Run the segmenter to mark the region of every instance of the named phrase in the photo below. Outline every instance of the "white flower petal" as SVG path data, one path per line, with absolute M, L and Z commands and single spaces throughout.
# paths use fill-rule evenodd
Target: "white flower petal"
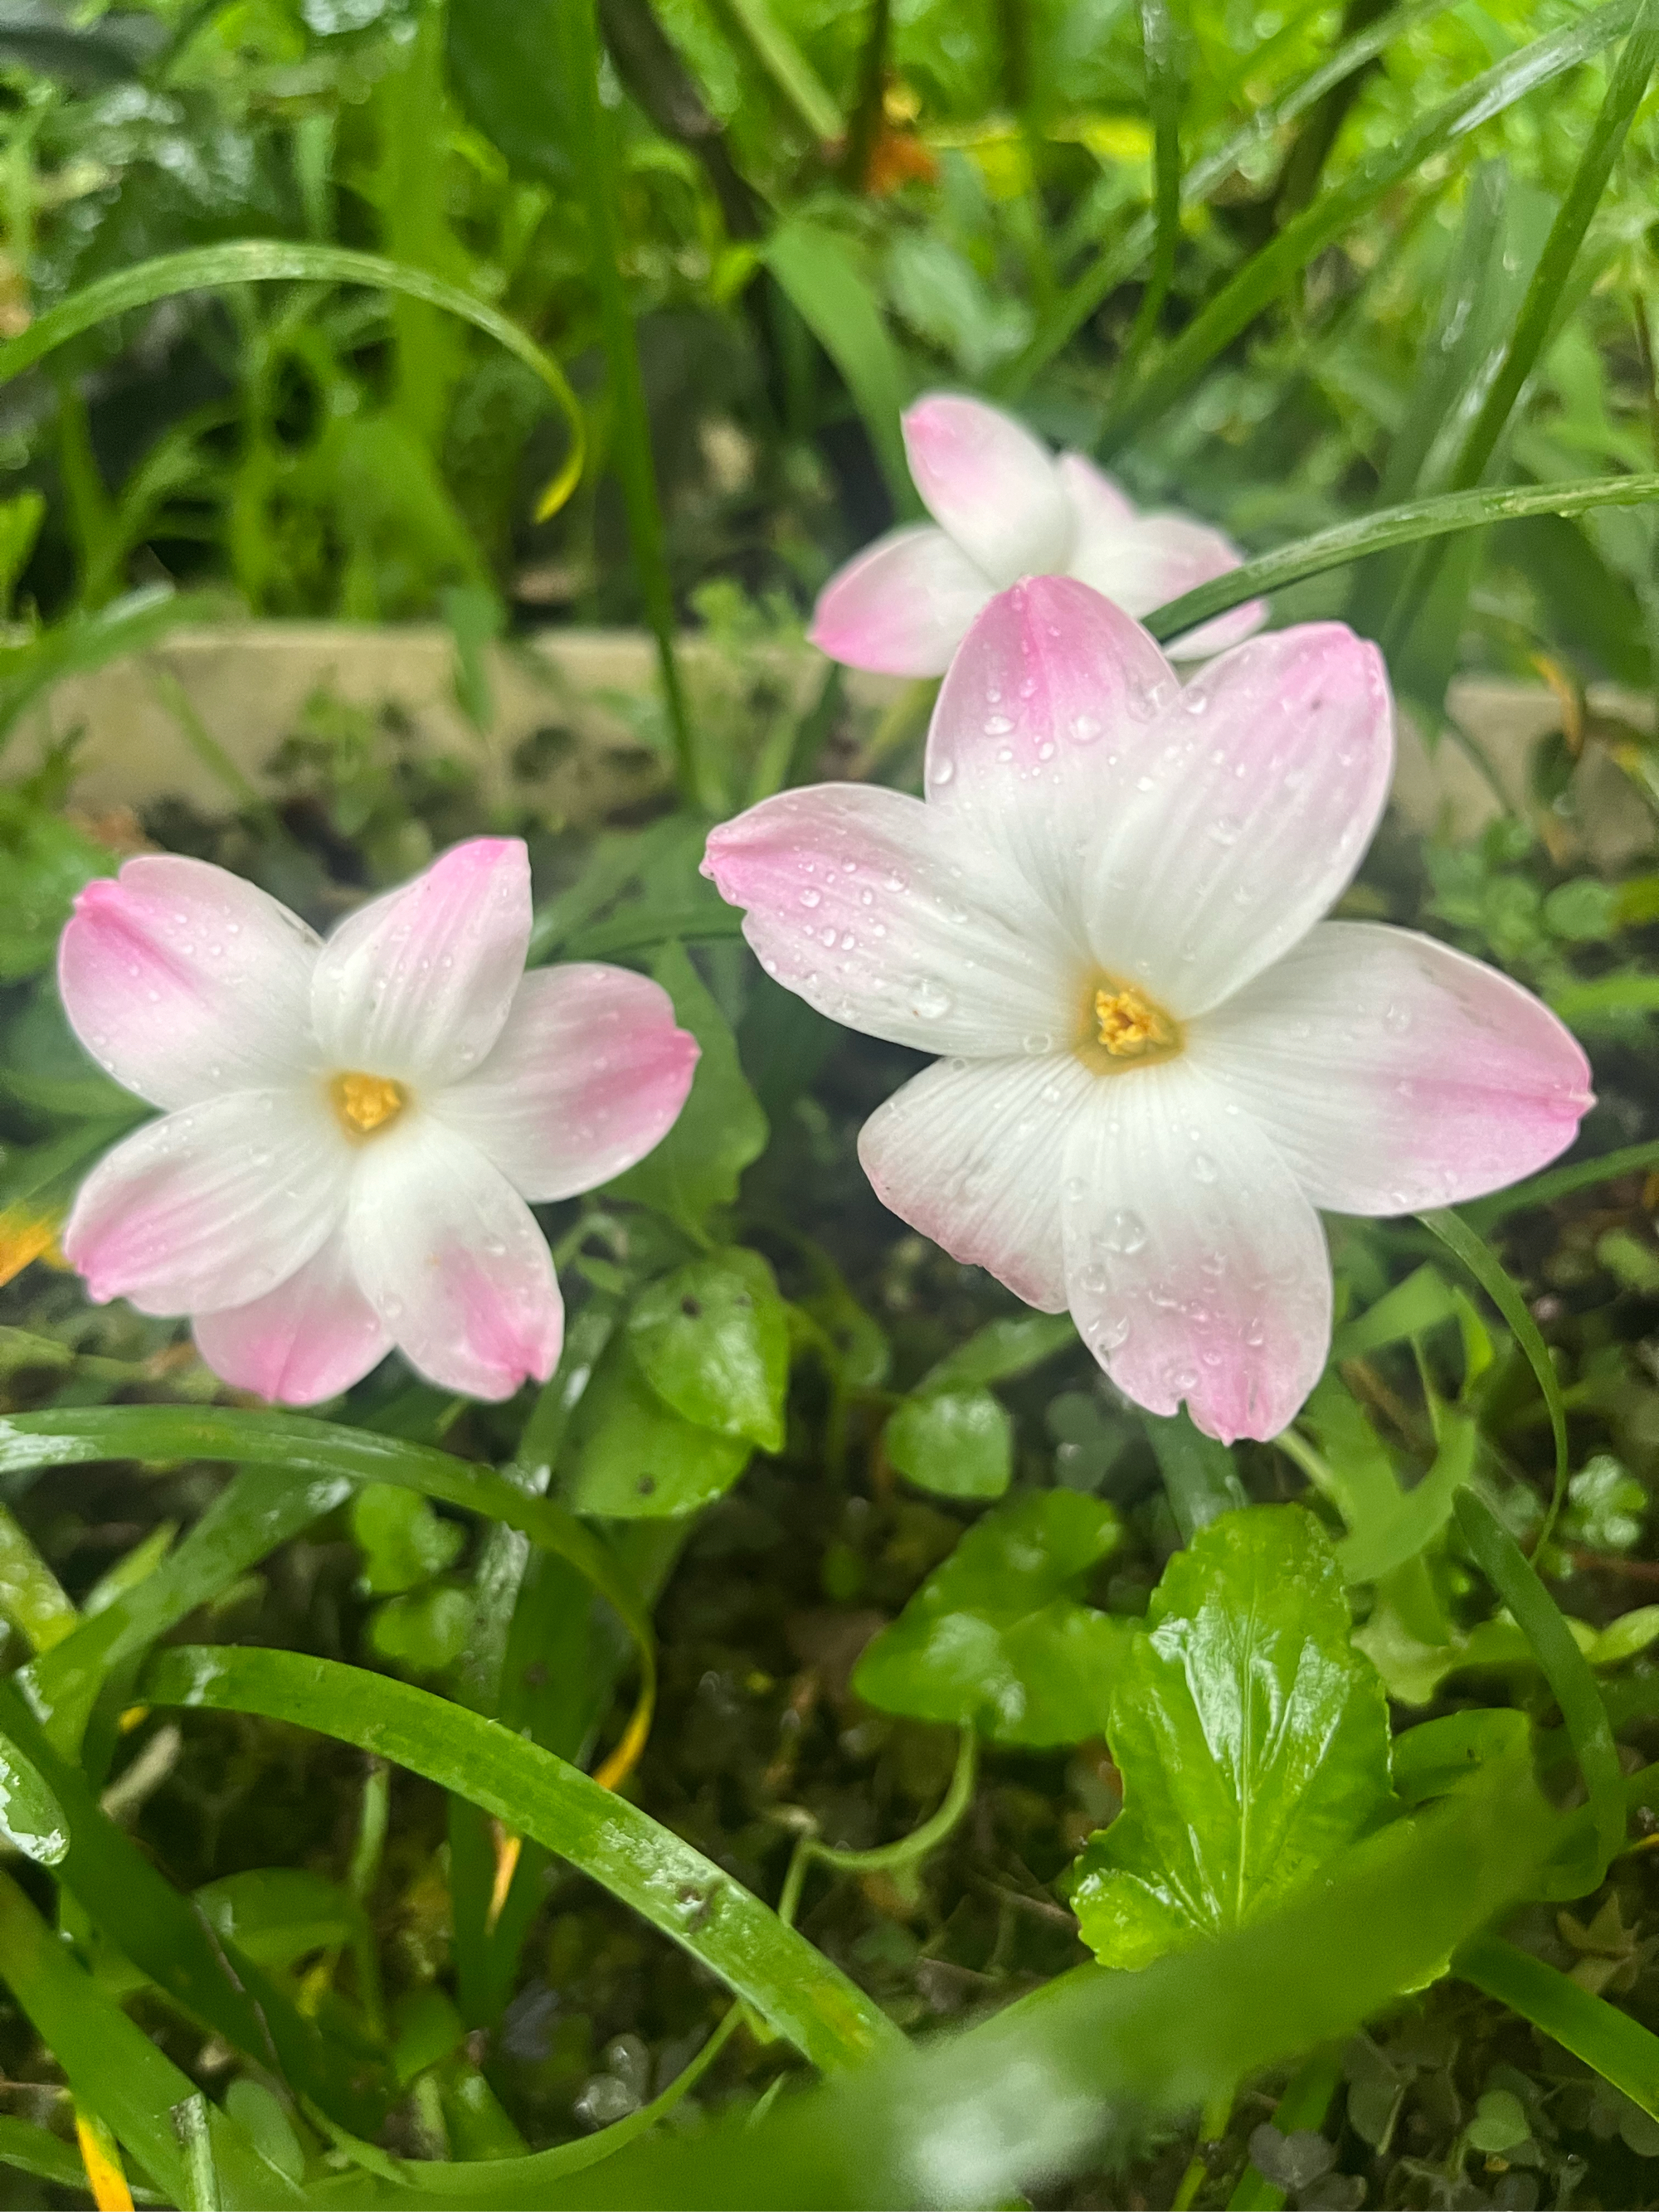
M 676 1025 L 672 1000 L 659 984 L 635 973 L 596 963 L 573 963 L 525 975 L 501 1035 L 477 1073 L 432 1098 L 433 1115 L 477 1146 L 527 1200 L 538 1203 L 569 1197 L 609 1181 L 649 1152 L 670 1129 L 686 1098 L 699 1054 L 696 1040 Z
M 1167 603 L 1241 565 L 1239 549 L 1220 531 L 1180 513 L 1138 513 L 1116 485 L 1079 453 L 1062 454 L 1056 465 L 1078 519 L 1077 544 L 1068 571 L 1137 617 L 1146 617 Z M 1267 614 L 1265 601 L 1249 601 L 1171 641 L 1164 649 L 1172 659 L 1203 659 L 1238 642 L 1261 628 Z
M 1064 573 L 1071 556 L 1075 527 L 1072 509 L 1052 459 L 1042 445 L 1013 418 L 977 400 L 934 393 L 916 403 L 903 416 L 903 434 L 913 479 L 928 510 L 994 586 L 1009 585 L 1025 574 Z
M 1100 1079 L 1073 1126 L 1065 1154 L 1061 1210 L 1070 1308 L 1085 1341 L 1116 1384 L 1137 1403 L 1166 1416 L 1184 1402 L 1198 1427 L 1224 1441 L 1275 1436 L 1292 1418 L 1322 1372 L 1329 1344 L 1332 1289 L 1328 1253 L 1318 1218 L 1284 1160 L 1256 1124 L 1185 1058 Z
M 282 1285 L 251 1304 L 197 1316 L 193 1333 L 203 1359 L 223 1381 L 280 1404 L 313 1405 L 344 1391 L 378 1364 L 391 1348 L 391 1338 L 355 1281 L 342 1232 L 331 1233 L 319 1251 Z
M 901 527 L 878 538 L 837 572 L 817 599 L 810 638 L 828 656 L 852 667 L 916 678 L 942 674 L 971 622 L 992 595 L 993 583 L 945 531 L 931 524 Z
M 1037 1059 L 939 1062 L 909 1081 L 866 1121 L 858 1140 L 860 1162 L 883 1204 L 963 1263 L 983 1266 L 1029 1304 L 1053 1312 L 1067 1304 L 1060 1228 L 1059 1165 L 1070 1124 L 1085 1107 L 1097 1080 L 1070 1054 Z
M 144 1126 L 106 1154 L 82 1186 L 62 1241 L 65 1256 L 86 1279 L 88 1294 L 98 1302 L 123 1295 L 143 1311 L 160 1315 L 205 1312 L 245 1304 L 277 1287 L 310 1259 L 342 1217 L 351 1168 L 351 1149 L 330 1115 L 319 1085 L 240 1092 L 182 1108 Z
M 1569 1145 L 1591 1102 L 1589 1067 L 1577 1042 L 1542 1003 L 1498 972 L 1418 933 L 1363 922 L 1321 924 L 1273 966 L 1191 1028 L 1190 1058 L 1263 1127 L 1316 1206 L 1360 1215 L 1392 1214 L 1449 1204 L 1506 1186 L 1546 1164 Z
M 316 963 L 312 995 L 313 1024 L 328 1066 L 417 1084 L 453 1081 L 477 1066 L 499 1036 L 523 971 L 532 918 L 527 855 L 522 840 L 478 838 L 453 847 L 411 882 L 349 916 L 328 939 Z
M 177 1108 L 224 1092 L 280 1084 L 316 1066 L 316 1049 L 309 1028 L 309 990 L 319 940 L 298 918 L 253 884 L 209 862 L 158 854 L 127 860 L 117 878 L 97 878 L 82 889 L 61 940 L 58 976 L 66 1012 L 82 1042 L 114 1079 L 155 1105 Z
M 1094 827 L 1087 896 L 1090 932 L 1097 959 L 1107 972 L 1143 987 L 1177 1016 L 1188 1019 L 1214 1006 L 1285 953 L 1334 903 L 1359 862 L 1387 799 L 1393 756 L 1392 699 L 1379 653 L 1339 623 L 1308 624 L 1252 640 L 1206 665 L 1143 738 L 1123 803 Z
M 1134 779 L 1154 723 L 1179 696 L 1174 672 L 1148 634 L 1119 608 L 1083 584 L 1065 578 L 1040 576 L 1000 595 L 977 618 L 944 681 L 928 738 L 925 775 L 929 811 L 971 825 L 990 848 L 1003 854 L 1086 954 L 1085 885 L 1089 865 L 1108 827 L 1134 797 Z
M 352 1269 L 386 1331 L 420 1373 L 440 1386 L 492 1401 L 512 1395 L 527 1380 L 545 1381 L 556 1364 L 562 1336 L 562 1306 L 547 1243 L 523 1200 L 474 1146 L 428 1114 L 416 1114 L 362 1147 L 352 1188 L 346 1232 Z
M 1049 1051 L 1077 1026 L 1085 963 L 1015 872 L 965 825 L 916 800 L 882 788 L 836 784 L 781 793 L 713 832 L 703 866 L 726 899 L 746 910 L 744 933 L 770 974 L 833 1019 L 922 1050 L 988 1055 Z

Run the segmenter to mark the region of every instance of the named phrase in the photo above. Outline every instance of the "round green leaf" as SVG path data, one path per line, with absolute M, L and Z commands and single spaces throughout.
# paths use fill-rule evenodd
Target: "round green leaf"
M 919 1486 L 939 1495 L 969 1498 L 995 1498 L 1006 1492 L 1012 1474 L 1013 1428 L 1008 1412 L 988 1389 L 975 1387 L 951 1389 L 912 1397 L 901 1405 L 888 1421 L 883 1436 L 886 1455 L 896 1470 Z
M 672 1271 L 646 1287 L 635 1301 L 628 1325 L 630 1346 L 641 1375 L 667 1407 L 696 1425 L 775 1452 L 782 1447 L 790 1347 L 787 1314 L 769 1266 L 757 1252 L 735 1248 Z
M 639 1370 L 629 1342 L 613 1346 L 591 1384 L 579 1412 L 567 1501 L 577 1512 L 620 1519 L 676 1517 L 693 1511 L 723 1494 L 744 1471 L 752 1448 L 747 1438 L 726 1437 L 681 1418 L 650 1388 Z
M 950 1558 L 926 1581 L 896 1621 L 875 1637 L 859 1663 L 852 1685 L 860 1696 L 882 1710 L 932 1721 L 975 1725 L 994 1742 L 1036 1746 L 1079 1742 L 1103 1730 L 1115 1675 L 1133 1625 L 1088 1607 L 1073 1595 L 1073 1583 L 1118 1543 L 1121 1527 L 1109 1505 L 1073 1492 L 1056 1490 L 1018 1493 L 968 1531 Z

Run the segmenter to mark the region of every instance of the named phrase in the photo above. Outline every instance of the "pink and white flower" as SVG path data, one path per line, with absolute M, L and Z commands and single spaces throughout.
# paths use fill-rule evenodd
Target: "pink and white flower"
M 550 1250 L 527 1204 L 566 1198 L 608 1180 L 653 1148 L 677 1118 L 699 1055 L 660 986 L 635 974 L 591 963 L 525 972 L 532 918 L 528 859 L 521 841 L 479 838 L 452 848 L 415 880 L 349 915 L 326 940 L 246 879 L 189 857 L 141 856 L 82 890 L 59 948 L 61 996 L 81 1041 L 115 1079 L 164 1112 L 112 1149 L 82 1186 L 62 1245 L 96 1301 L 123 1296 L 147 1314 L 191 1316 L 201 1356 L 226 1381 L 283 1403 L 310 1404 L 347 1389 L 396 1346 L 430 1381 L 477 1397 L 497 1400 L 553 1371 L 562 1340 L 562 1306 Z
M 1086 586 L 1052 577 L 1016 586 L 980 616 L 944 683 L 927 744 L 924 800 L 862 785 L 823 786 L 775 797 L 714 832 L 704 862 L 769 973 L 838 1022 L 941 1056 L 866 1123 L 860 1156 L 882 1201 L 960 1260 L 985 1267 L 1033 1306 L 1071 1312 L 1098 1361 L 1127 1396 L 1160 1414 L 1179 1408 L 1218 1438 L 1269 1437 L 1287 1425 L 1322 1370 L 1331 1332 L 1331 1268 L 1316 1209 L 1378 1216 L 1439 1206 L 1504 1186 L 1559 1154 L 1591 1102 L 1585 1056 L 1553 1013 L 1504 975 L 1421 934 L 1366 922 L 1321 920 L 1352 878 L 1387 799 L 1393 758 L 1392 702 L 1380 654 L 1339 624 L 1311 624 L 1253 639 L 1206 665 L 1183 690 L 1149 634 Z
M 851 666 L 911 678 L 942 675 L 973 621 L 994 595 L 1024 575 L 1072 575 L 1139 617 L 1240 565 L 1240 551 L 1223 532 L 1175 512 L 1139 513 L 1112 480 L 1075 451 L 1054 457 L 1015 419 L 978 400 L 934 393 L 917 403 L 902 417 L 903 435 L 914 482 L 934 523 L 900 526 L 878 538 L 836 573 L 818 598 L 811 637 L 830 657 Z M 1177 637 L 1166 649 L 1174 659 L 1205 659 L 1253 634 L 1266 618 L 1265 603 L 1255 599 Z

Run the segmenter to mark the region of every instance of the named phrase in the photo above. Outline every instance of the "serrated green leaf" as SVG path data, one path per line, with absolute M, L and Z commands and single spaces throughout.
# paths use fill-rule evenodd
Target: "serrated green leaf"
M 627 1324 L 629 1341 L 640 1372 L 659 1399 L 685 1419 L 723 1437 L 744 1440 L 773 1453 L 782 1448 L 789 1361 L 788 1318 L 771 1268 L 761 1254 L 735 1246 L 673 1271 L 647 1286 L 635 1300 Z
M 1010 1414 L 988 1389 L 963 1387 L 922 1393 L 906 1400 L 889 1419 L 883 1433 L 883 1447 L 893 1468 L 908 1480 L 936 1495 L 984 1500 L 1000 1497 L 1009 1487 L 1013 1466 L 1013 1431 Z
M 1171 1559 L 1115 1686 L 1108 1736 L 1125 1783 L 1124 1813 L 1085 1849 L 1072 1887 L 1082 1936 L 1104 1966 L 1135 1968 L 1196 1938 L 1237 1929 L 1280 1903 L 1360 1834 L 1389 1801 L 1389 1734 L 1385 1694 L 1373 1666 L 1351 1646 L 1347 1603 L 1334 1554 L 1317 1522 L 1300 1506 L 1254 1507 L 1222 1516 Z
M 696 1038 L 702 1054 L 681 1115 L 658 1147 L 606 1188 L 608 1195 L 654 1207 L 700 1237 L 711 1211 L 735 1200 L 743 1170 L 764 1151 L 769 1132 L 765 1116 L 744 1074 L 731 1027 L 679 943 L 669 943 L 653 959 L 651 973 L 673 999 L 677 1021 Z
M 882 1710 L 927 1720 L 975 1726 L 993 1742 L 1035 1746 L 1079 1742 L 1102 1730 L 1121 1656 L 1133 1632 L 1132 1623 L 1080 1603 L 1074 1586 L 1121 1539 L 1121 1524 L 1111 1506 L 1074 1492 L 1057 1490 L 1022 1492 L 981 1519 L 910 1601 L 902 1615 L 868 1645 L 852 1679 L 857 1694 Z
M 441 1519 L 427 1499 L 416 1492 L 384 1485 L 370 1485 L 356 1495 L 350 1510 L 351 1532 L 364 1555 L 361 1587 L 368 1595 L 388 1596 L 404 1593 L 446 1571 L 455 1561 L 465 1543 L 465 1531 L 456 1523 Z
M 613 1343 L 592 1380 L 574 1425 L 572 1462 L 563 1493 L 577 1512 L 617 1519 L 676 1517 L 691 1512 L 725 1493 L 743 1473 L 753 1448 L 748 1438 L 723 1436 L 685 1419 L 666 1405 L 645 1380 L 628 1340 Z

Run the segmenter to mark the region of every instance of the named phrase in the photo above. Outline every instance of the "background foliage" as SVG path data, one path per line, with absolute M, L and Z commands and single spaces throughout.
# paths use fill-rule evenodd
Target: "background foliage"
M 1652 1888 L 1659 1450 L 1659 909 L 1652 74 L 1659 9 L 1646 3 L 1107 0 L 183 0 L 124 9 L 0 6 L 0 2201 L 182 2204 L 895 2203 L 1620 2204 L 1659 2195 L 1659 1925 Z M 1559 722 L 1478 836 L 1386 830 L 1344 909 L 1433 929 L 1543 992 L 1593 1049 L 1600 1100 L 1572 1161 L 1521 1191 L 1420 1223 L 1330 1223 L 1341 1315 L 1330 1370 L 1291 1431 L 1231 1452 L 1116 1399 L 1072 1334 L 898 1228 L 867 1191 L 853 1139 L 915 1056 L 839 1034 L 758 973 L 694 864 L 712 815 L 825 772 L 915 784 L 926 696 L 874 714 L 818 672 L 804 712 L 777 659 L 833 564 L 913 503 L 896 428 L 902 404 L 937 384 L 981 390 L 1267 558 L 1206 607 L 1273 583 L 1275 620 L 1338 614 L 1385 643 L 1397 688 L 1433 735 L 1458 673 L 1541 678 Z M 140 1109 L 78 1054 L 49 979 L 55 938 L 76 888 L 149 839 L 239 867 L 321 923 L 480 828 L 526 834 L 537 868 L 537 957 L 623 958 L 658 975 L 703 1050 L 688 1112 L 660 1150 L 605 1192 L 545 1212 L 573 1310 L 560 1373 L 504 1408 L 454 1401 L 389 1366 L 313 1419 L 232 1403 L 173 1325 L 83 1304 L 51 1239 L 78 1175 Z M 141 822 L 66 812 L 75 751 L 42 742 L 33 709 L 50 682 L 238 604 L 253 613 L 447 623 L 463 706 L 488 727 L 481 647 L 553 623 L 644 623 L 658 637 L 659 689 L 629 712 L 678 788 L 586 836 L 335 699 L 312 701 L 263 793 L 226 775 L 220 732 L 196 728 L 203 786 Z M 687 623 L 715 649 L 698 684 L 678 664 Z

